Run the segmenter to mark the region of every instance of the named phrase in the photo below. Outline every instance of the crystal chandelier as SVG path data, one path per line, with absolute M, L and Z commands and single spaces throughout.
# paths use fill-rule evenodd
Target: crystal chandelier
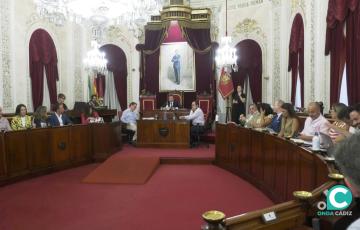
M 43 18 L 59 26 L 63 25 L 68 21 L 78 23 L 89 21 L 92 23 L 106 25 L 122 25 L 127 27 L 131 31 L 136 30 L 136 27 L 141 27 L 147 23 L 150 19 L 151 15 L 158 14 L 162 6 L 162 0 L 83 0 L 34 0 L 39 15 Z
M 226 30 L 225 37 L 221 37 L 220 47 L 217 49 L 216 54 L 215 60 L 218 66 L 226 67 L 231 70 L 231 69 L 236 72 L 238 71 L 237 60 L 238 58 L 236 54 L 236 49 L 231 47 L 232 37 L 228 36 L 227 27 L 227 0 L 226 1 Z
M 91 50 L 87 52 L 87 56 L 84 60 L 85 69 L 96 74 L 98 73 L 102 73 L 103 74 L 106 72 L 107 68 L 107 60 L 105 57 L 105 53 L 99 50 L 100 46 L 96 40 L 91 41 L 91 45 L 92 49 Z

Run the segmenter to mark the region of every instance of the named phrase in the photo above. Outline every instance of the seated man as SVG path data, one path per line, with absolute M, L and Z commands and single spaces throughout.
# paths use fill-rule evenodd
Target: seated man
M 272 129 L 274 132 L 279 133 L 281 129 L 282 113 L 281 106 L 285 103 L 281 100 L 276 100 L 274 104 L 273 110 L 276 114 L 273 118 L 268 128 Z
M 72 123 L 68 116 L 65 113 L 64 115 L 65 110 L 64 108 L 64 104 L 58 103 L 55 106 L 56 111 L 55 112 L 55 113 L 50 116 L 49 121 L 50 126 L 54 127 L 67 125 L 71 125 Z
M 201 108 L 199 107 L 198 102 L 194 101 L 192 103 L 192 108 L 189 115 L 185 116 L 180 116 L 180 119 L 192 120 L 192 125 L 190 133 L 191 135 L 191 142 L 190 144 L 192 145 L 196 139 L 196 138 L 199 133 L 203 133 L 205 129 L 204 130 L 205 121 L 204 114 Z
M 137 137 L 137 124 L 136 126 L 138 116 L 137 115 L 136 111 L 137 105 L 134 101 L 129 104 L 129 108 L 124 111 L 123 111 L 122 115 L 120 119 L 122 122 L 126 124 L 126 128 L 129 130 L 133 131 L 134 133 L 132 137 L 132 141 L 136 141 Z
M 169 95 L 168 97 L 168 101 L 166 103 L 164 107 L 167 109 L 178 109 L 180 106 L 179 102 L 175 100 L 174 101 L 174 97 L 173 95 Z
M 99 106 L 98 100 L 97 98 L 97 94 L 96 96 L 95 94 L 91 96 L 91 99 L 88 103 L 88 104 L 91 108 L 95 108 Z
M 308 113 L 309 117 L 306 118 L 303 131 L 300 133 L 299 138 L 303 140 L 308 142 L 312 141 L 312 139 L 316 132 L 320 132 L 329 135 L 329 130 L 330 124 L 328 120 L 322 115 L 321 114 L 321 109 L 320 105 L 316 102 L 311 102 L 308 107 Z
M 253 121 L 257 120 L 260 115 L 260 114 L 258 110 L 256 105 L 255 104 L 251 104 L 249 107 L 249 113 L 247 117 L 240 115 L 240 120 L 244 125 L 244 127 L 252 128 L 252 125 Z
M 353 135 L 346 139 L 342 142 L 338 144 L 333 153 L 335 159 L 335 163 L 339 168 L 341 173 L 344 175 L 346 184 L 350 189 L 354 198 L 359 198 L 360 192 L 360 179 L 359 175 L 360 167 L 360 133 Z M 360 229 L 360 218 L 351 224 L 347 229 L 352 230 Z

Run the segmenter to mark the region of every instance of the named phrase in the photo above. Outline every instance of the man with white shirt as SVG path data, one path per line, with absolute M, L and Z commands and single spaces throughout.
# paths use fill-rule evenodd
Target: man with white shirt
M 126 124 L 126 129 L 133 131 L 134 133 L 132 137 L 132 141 L 136 141 L 137 139 L 137 120 L 138 116 L 136 111 L 137 105 L 137 103 L 133 102 L 132 101 L 129 105 L 129 108 L 123 111 L 122 115 L 120 120 L 124 123 Z
M 57 103 L 55 106 L 56 112 L 50 116 L 49 120 L 50 126 L 54 127 L 59 126 L 63 126 L 72 124 L 71 120 L 69 118 L 65 113 L 64 115 L 65 110 L 64 108 L 64 104 L 60 103 Z
M 191 136 L 191 144 L 193 144 L 196 139 L 196 138 L 199 133 L 203 133 L 204 131 L 205 120 L 203 111 L 201 109 L 196 101 L 193 101 L 192 104 L 192 108 L 189 115 L 185 116 L 180 116 L 180 119 L 183 119 L 190 120 L 192 124 L 191 131 L 190 130 Z
M 308 107 L 308 112 L 309 118 L 308 116 L 305 122 L 303 131 L 300 134 L 298 138 L 299 138 L 305 141 L 312 141 L 312 139 L 316 132 L 320 132 L 328 135 L 330 124 L 328 120 L 322 115 L 321 114 L 321 110 L 320 105 L 316 102 L 311 102 Z

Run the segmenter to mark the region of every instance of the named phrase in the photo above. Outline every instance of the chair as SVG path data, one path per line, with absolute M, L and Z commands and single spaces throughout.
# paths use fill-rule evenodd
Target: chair
M 179 102 L 181 108 L 183 108 L 184 100 L 184 92 L 182 91 L 174 90 L 176 91 L 172 91 L 168 93 L 168 97 L 167 97 L 168 99 L 169 95 L 172 95 L 174 98 L 174 100 Z
M 211 131 L 213 120 L 213 96 L 210 94 L 200 94 L 202 95 L 197 95 L 197 99 L 199 106 L 202 110 L 204 114 L 205 121 L 204 130 L 203 132 L 199 132 L 197 136 L 197 141 L 194 145 L 199 145 L 202 143 L 206 144 L 207 147 L 209 147 L 208 141 L 213 142 L 215 141 L 214 136 Z
M 156 109 L 157 108 L 156 101 L 156 95 L 140 95 L 140 112 L 142 113 L 144 111 L 151 111 Z

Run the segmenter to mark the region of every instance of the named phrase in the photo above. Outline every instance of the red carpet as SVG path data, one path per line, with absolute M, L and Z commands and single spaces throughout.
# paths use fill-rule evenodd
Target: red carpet
M 224 170 L 212 165 L 160 165 L 146 184 L 141 185 L 121 184 L 87 184 L 80 182 L 99 165 L 93 164 L 29 180 L 4 187 L 0 187 L 0 230 L 36 230 L 40 229 L 63 230 L 164 230 L 198 230 L 203 222 L 201 216 L 204 211 L 216 209 L 223 211 L 230 216 L 270 206 L 272 202 L 262 193 L 244 180 Z M 132 147 L 125 147 L 123 151 L 113 157 L 141 154 L 151 155 L 179 155 L 180 151 L 166 153 L 160 149 L 156 154 L 155 150 L 141 149 L 136 149 Z M 189 155 L 209 156 L 214 154 L 214 148 L 209 150 L 205 148 L 186 150 L 185 153 Z
M 150 177 L 156 169 L 160 162 L 160 158 L 155 156 L 124 156 L 118 157 L 112 156 L 103 163 L 87 176 L 83 181 L 85 183 L 96 183 L 129 184 L 144 184 Z

